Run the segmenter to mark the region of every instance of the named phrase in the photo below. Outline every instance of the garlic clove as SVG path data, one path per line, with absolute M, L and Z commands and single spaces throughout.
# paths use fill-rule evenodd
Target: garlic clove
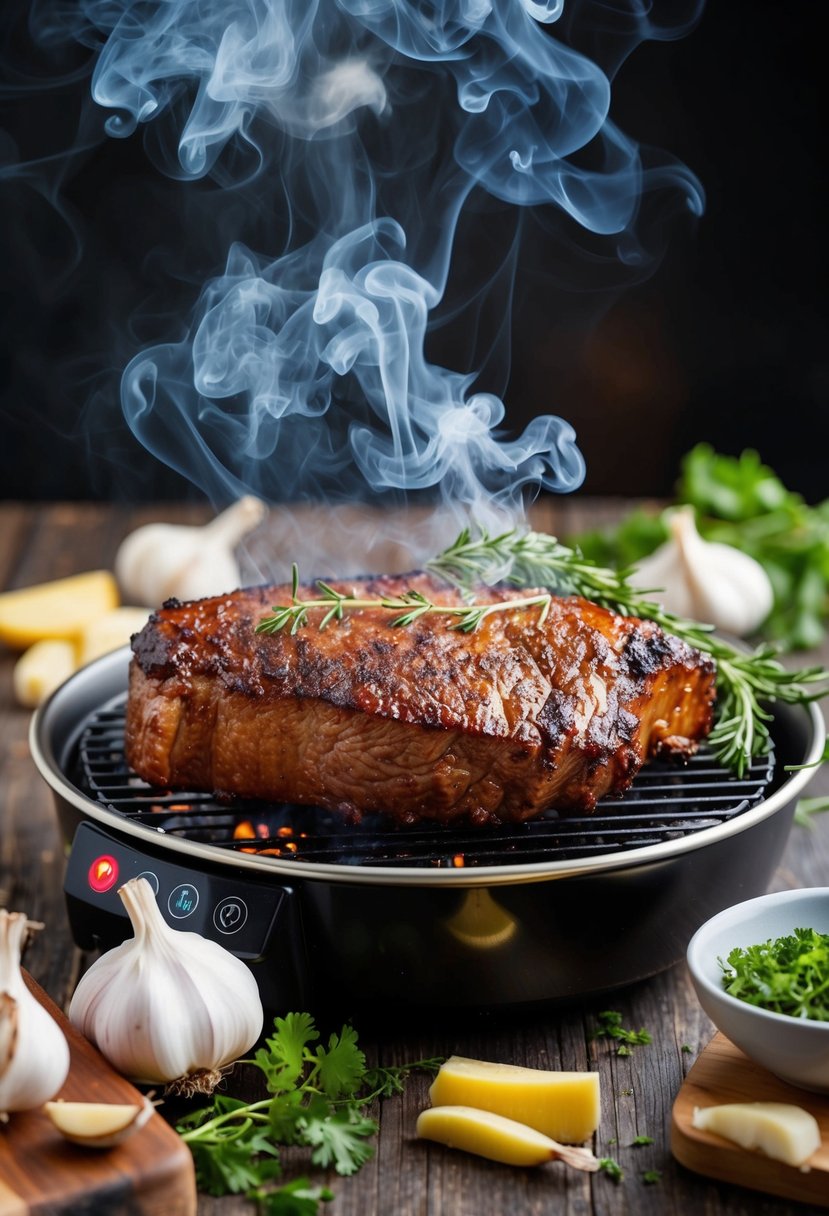
M 148 1122 L 155 1109 L 151 1100 L 145 1097 L 141 1104 L 86 1103 L 61 1101 L 49 1101 L 42 1109 L 58 1131 L 67 1139 L 84 1147 L 95 1148 L 108 1148 L 116 1146 L 131 1136 Z
M 730 1103 L 694 1109 L 692 1123 L 695 1128 L 715 1133 L 750 1150 L 759 1150 L 769 1157 L 793 1166 L 801 1166 L 821 1147 L 821 1134 L 819 1124 L 813 1115 L 801 1107 L 786 1103 L 757 1101 L 745 1103 Z
M 773 606 L 773 590 L 771 582 L 763 567 L 753 558 L 732 546 L 704 540 L 697 531 L 693 507 L 682 507 L 672 512 L 669 517 L 670 539 L 640 564 L 630 579 L 635 586 L 653 591 L 655 600 L 674 614 L 707 623 L 738 636 L 745 636 L 755 631 L 767 617 Z
M 256 980 L 247 965 L 219 944 L 196 933 L 171 928 L 161 915 L 152 886 L 144 878 L 135 878 L 118 889 L 136 935 L 98 958 L 80 980 L 69 1007 L 70 1020 L 82 1034 L 92 1041 L 115 1068 L 133 1081 L 150 1084 L 164 1083 L 183 1094 L 212 1091 L 227 1066 L 242 1056 L 258 1039 L 265 1018 Z
M 244 496 L 207 524 L 198 526 L 159 523 L 146 525 L 135 530 L 122 541 L 115 558 L 115 574 L 124 598 L 137 604 L 154 607 L 170 597 L 190 600 L 231 591 L 240 585 L 241 575 L 234 551 L 240 541 L 263 521 L 267 512 L 266 504 L 253 496 Z

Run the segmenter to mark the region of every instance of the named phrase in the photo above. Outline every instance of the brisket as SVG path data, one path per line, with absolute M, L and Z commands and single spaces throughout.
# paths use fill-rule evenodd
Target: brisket
M 543 624 L 537 606 L 493 613 L 469 634 L 449 627 L 450 619 L 430 614 L 407 626 L 393 626 L 394 613 L 374 608 L 346 611 L 343 621 L 318 629 L 322 610 L 311 610 L 308 623 L 294 633 L 256 634 L 256 625 L 273 605 L 290 603 L 291 587 L 269 585 L 184 604 L 169 600 L 133 640 L 126 727 L 127 758 L 133 769 L 153 786 L 324 806 L 356 821 L 362 813 L 383 812 L 399 822 L 520 822 L 552 807 L 589 813 L 602 795 L 623 791 L 644 762 L 657 753 L 691 751 L 711 728 L 715 673 L 712 661 L 651 622 L 618 615 L 578 597 L 554 598 Z M 333 582 L 339 591 L 372 599 L 414 589 L 441 603 L 461 604 L 460 594 L 422 574 Z M 476 602 L 506 601 L 533 593 L 527 589 L 481 587 Z M 312 599 L 316 589 L 304 586 L 298 595 Z

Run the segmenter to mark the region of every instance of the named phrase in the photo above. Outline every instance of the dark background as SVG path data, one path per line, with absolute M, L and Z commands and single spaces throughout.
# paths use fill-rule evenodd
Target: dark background
M 574 425 L 588 465 L 583 491 L 637 496 L 670 494 L 682 453 L 702 439 L 731 454 L 753 446 L 789 485 L 814 502 L 828 494 L 825 472 L 829 427 L 824 402 L 829 375 L 825 326 L 825 241 L 821 160 L 825 137 L 817 101 L 825 52 L 818 4 L 710 0 L 696 29 L 676 42 L 643 44 L 615 80 L 612 115 L 627 135 L 671 152 L 698 175 L 708 195 L 703 219 L 675 221 L 664 258 L 647 281 L 610 293 L 553 290 L 545 271 L 550 241 L 529 235 L 517 282 L 511 370 L 505 396 L 509 429 L 518 431 L 537 413 L 558 413 Z M 1 184 L 3 347 L 0 375 L 0 496 L 27 499 L 184 497 L 197 492 L 140 448 L 121 420 L 117 388 L 122 366 L 144 344 L 183 335 L 202 279 L 220 268 L 226 244 L 211 217 L 210 184 L 188 183 L 188 208 L 181 208 L 182 187 L 151 168 L 140 139 L 100 139 L 102 115 L 87 103 L 88 77 L 80 70 L 89 53 L 81 49 L 33 50 L 25 34 L 24 7 L 6 10 L 3 58 L 9 83 L 3 115 L 4 161 L 18 157 L 32 168 Z M 176 255 L 197 229 L 205 247 L 219 250 L 219 265 L 204 265 L 202 277 L 180 275 Z M 452 330 L 440 334 L 430 355 L 452 367 Z M 49 90 L 37 85 L 57 70 L 77 77 Z M 83 149 L 68 158 L 58 155 L 73 146 Z

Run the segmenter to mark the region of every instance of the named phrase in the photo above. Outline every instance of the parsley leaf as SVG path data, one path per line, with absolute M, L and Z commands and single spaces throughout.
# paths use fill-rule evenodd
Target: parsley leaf
M 378 1126 L 374 1120 L 359 1115 L 352 1109 L 341 1109 L 332 1114 L 330 1108 L 324 1099 L 318 1098 L 313 1100 L 303 1120 L 303 1140 L 314 1147 L 311 1161 L 322 1167 L 334 1166 L 337 1172 L 343 1175 L 351 1175 L 373 1156 L 373 1147 L 365 1141 L 377 1132 Z
M 318 1040 L 319 1034 L 314 1025 L 311 1015 L 304 1013 L 288 1013 L 285 1018 L 276 1017 L 274 1023 L 276 1034 L 266 1040 L 266 1047 L 257 1051 L 254 1061 L 265 1075 L 268 1090 L 273 1093 L 285 1092 L 292 1089 L 301 1075 L 305 1062 L 305 1052 L 309 1044 Z
M 333 1199 L 333 1193 L 326 1187 L 312 1187 L 307 1178 L 298 1178 L 274 1191 L 255 1196 L 262 1216 L 316 1216 L 319 1202 Z
M 600 1159 L 599 1166 L 600 1171 L 605 1172 L 614 1182 L 618 1183 L 622 1181 L 624 1177 L 623 1171 L 617 1162 L 612 1157 L 604 1157 Z
M 353 1095 L 364 1079 L 366 1068 L 364 1053 L 357 1047 L 357 1035 L 353 1028 L 346 1025 L 339 1036 L 334 1034 L 330 1036 L 327 1050 L 321 1047 L 315 1052 L 314 1058 L 318 1066 L 320 1083 L 325 1093 L 330 1099 L 335 1100 L 345 1095 Z
M 618 1041 L 617 1056 L 628 1056 L 632 1054 L 631 1050 L 633 1046 L 650 1044 L 652 1040 L 651 1034 L 643 1028 L 637 1031 L 628 1030 L 622 1026 L 622 1017 L 620 1012 L 608 1010 L 599 1013 L 598 1018 L 601 1025 L 593 1034 L 593 1038 L 607 1037 Z

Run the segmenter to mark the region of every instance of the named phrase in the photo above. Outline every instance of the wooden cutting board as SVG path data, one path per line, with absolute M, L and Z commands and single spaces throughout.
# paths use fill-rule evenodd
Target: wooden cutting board
M 14 1113 L 0 1130 L 0 1216 L 75 1216 L 82 1211 L 87 1216 L 193 1216 L 196 1212 L 196 1189 L 191 1155 L 186 1145 L 158 1113 L 121 1145 L 107 1150 L 86 1149 L 67 1142 L 39 1110 Z M 70 1045 L 70 1071 L 57 1097 L 70 1101 L 140 1103 L 143 1096 L 104 1059 L 96 1049 L 73 1028 L 66 1017 L 30 977 L 25 976 L 29 988 L 62 1028 Z
M 718 1033 L 692 1066 L 675 1100 L 672 1113 L 671 1148 L 676 1159 L 689 1169 L 716 1179 L 829 1209 L 829 1096 L 816 1094 L 788 1085 L 752 1061 L 722 1034 Z M 819 1123 L 823 1144 L 809 1161 L 809 1169 L 805 1170 L 773 1160 L 758 1152 L 747 1150 L 712 1133 L 693 1128 L 692 1121 L 694 1109 L 727 1102 L 777 1101 L 799 1106 L 810 1112 Z

